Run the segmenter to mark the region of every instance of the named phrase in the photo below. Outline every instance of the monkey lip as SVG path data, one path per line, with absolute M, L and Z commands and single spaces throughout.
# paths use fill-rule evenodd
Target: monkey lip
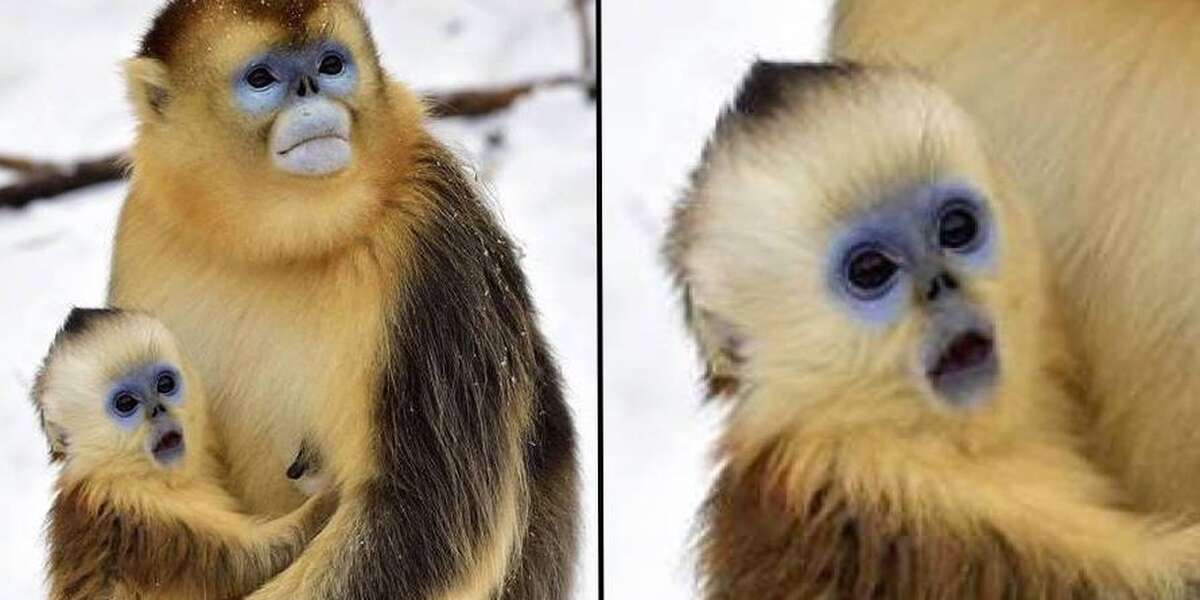
M 989 329 L 975 326 L 964 329 L 948 337 L 946 342 L 927 362 L 926 376 L 933 389 L 945 399 L 956 405 L 969 405 L 977 402 L 996 381 L 999 367 L 993 335 Z
M 337 134 L 325 134 L 305 139 L 298 142 L 285 149 L 278 152 L 279 156 L 286 156 L 306 144 L 319 143 L 348 144 L 348 139 L 341 135 Z
M 940 355 L 937 361 L 929 372 L 930 378 L 936 378 L 957 372 L 966 371 L 984 365 L 993 357 L 993 342 L 990 336 L 983 332 L 974 330 L 968 330 L 954 337 Z
M 285 149 L 274 153 L 273 160 L 275 166 L 283 172 L 304 177 L 321 177 L 335 174 L 346 168 L 351 162 L 353 153 L 347 134 L 337 131 L 331 131 L 327 129 L 295 137 L 298 141 L 278 144 Z
M 168 464 L 172 462 L 182 455 L 184 447 L 184 442 L 182 432 L 177 429 L 171 429 L 162 433 L 152 447 L 151 451 L 155 458 L 161 463 Z

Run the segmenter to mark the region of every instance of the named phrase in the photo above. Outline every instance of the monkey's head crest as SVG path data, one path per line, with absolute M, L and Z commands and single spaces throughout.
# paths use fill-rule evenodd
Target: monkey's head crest
M 203 393 L 179 350 L 174 337 L 161 322 L 145 314 L 113 309 L 74 309 L 57 336 L 35 384 L 34 397 L 50 445 L 52 458 L 85 471 L 97 465 L 127 465 L 136 471 L 151 467 L 169 469 L 182 465 L 188 445 L 202 444 L 205 410 Z
M 151 197 L 193 234 L 208 238 L 215 249 L 256 260 L 289 259 L 327 252 L 361 236 L 380 206 L 381 174 L 402 172 L 412 128 L 419 128 L 423 110 L 413 95 L 389 81 L 379 63 L 376 48 L 358 3 L 351 0 L 172 0 L 160 13 L 145 36 L 139 54 L 126 65 L 129 93 L 141 124 L 133 153 L 133 193 Z
M 958 423 L 1005 412 L 1025 373 L 1038 366 L 1040 349 L 1034 341 L 1044 308 L 1038 251 L 1029 225 L 990 166 L 969 120 L 946 95 L 909 73 L 850 65 L 789 65 L 761 63 L 754 67 L 737 101 L 721 119 L 674 224 L 667 253 L 685 293 L 690 323 L 712 377 L 723 377 L 724 389 L 735 388 L 737 420 L 764 437 L 778 436 L 796 427 L 910 428 L 924 422 Z

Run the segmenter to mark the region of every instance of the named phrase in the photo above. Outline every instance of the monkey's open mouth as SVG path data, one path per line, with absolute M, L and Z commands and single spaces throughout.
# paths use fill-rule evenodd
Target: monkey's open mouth
M 180 430 L 172 428 L 160 434 L 150 450 L 157 461 L 163 464 L 170 464 L 183 454 L 184 448 L 184 441 L 182 433 Z
M 958 372 L 965 371 L 983 365 L 991 358 L 993 350 L 993 343 L 989 335 L 979 331 L 969 330 L 954 337 L 943 351 L 930 373 L 933 378 L 941 377 Z
M 927 377 L 934 390 L 953 403 L 961 405 L 969 404 L 994 383 L 999 369 L 992 332 L 984 329 L 972 327 L 948 336 L 944 345 L 937 351 L 926 372 Z

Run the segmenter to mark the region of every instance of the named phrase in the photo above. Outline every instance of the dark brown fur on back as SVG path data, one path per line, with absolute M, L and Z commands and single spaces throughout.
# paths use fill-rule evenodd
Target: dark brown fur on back
M 574 432 L 569 412 L 562 396 L 562 389 L 553 360 L 546 345 L 539 342 L 535 348 L 538 373 L 533 411 L 534 424 L 527 436 L 525 462 L 530 489 L 528 529 L 522 547 L 522 554 L 502 596 L 507 600 L 570 598 L 571 594 L 578 537 L 578 479 Z
M 577 503 L 574 430 L 563 397 L 557 368 L 535 321 L 533 305 L 511 241 L 503 232 L 453 156 L 430 139 L 419 152 L 414 184 L 432 208 L 407 235 L 413 241 L 400 260 L 409 276 L 389 323 L 392 330 L 377 408 L 377 453 L 385 474 L 369 485 L 361 534 L 365 542 L 346 549 L 341 581 L 331 582 L 338 598 L 427 598 L 462 580 L 496 533 L 500 492 L 519 483 L 518 504 L 529 520 L 516 534 L 524 540 L 522 555 L 514 555 L 504 597 L 549 600 L 569 597 L 575 549 Z M 395 204 L 391 210 L 408 211 L 407 204 Z M 523 469 L 526 478 L 513 477 Z M 525 457 L 514 466 L 513 457 Z
M 779 499 L 760 492 L 764 488 L 753 478 L 737 478 L 727 470 L 720 478 L 704 508 L 699 557 L 705 597 L 711 600 L 795 600 L 820 598 L 911 599 L 962 599 L 999 600 L 1033 598 L 1076 599 L 1099 598 L 1097 582 L 1086 580 L 1066 564 L 1055 568 L 1034 564 L 1011 546 L 1001 533 L 984 527 L 970 538 L 929 523 L 923 527 L 886 506 L 866 506 L 852 500 L 836 481 L 828 481 L 809 497 L 808 508 L 799 514 L 790 513 Z M 1104 598 L 1135 598 L 1134 592 L 1115 588 L 1109 583 L 1103 586 Z

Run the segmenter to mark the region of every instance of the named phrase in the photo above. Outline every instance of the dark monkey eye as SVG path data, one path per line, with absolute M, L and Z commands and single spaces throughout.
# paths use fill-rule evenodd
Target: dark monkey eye
M 338 75 L 344 71 L 344 62 L 342 58 L 333 54 L 331 54 L 324 57 L 321 62 L 319 68 L 319 72 L 326 75 Z
M 158 375 L 156 383 L 156 389 L 158 393 L 166 395 L 173 394 L 177 389 L 177 384 L 175 376 L 168 372 L 163 372 Z
M 140 403 L 135 396 L 127 392 L 121 392 L 114 397 L 112 401 L 112 406 L 115 413 L 122 417 L 128 417 L 135 413 Z
M 938 240 L 941 247 L 953 250 L 960 250 L 969 246 L 977 238 L 979 231 L 979 223 L 971 210 L 963 206 L 952 206 L 944 211 L 939 218 L 938 227 Z
M 879 297 L 893 279 L 899 267 L 896 262 L 878 249 L 870 248 L 865 248 L 852 253 L 846 266 L 846 277 L 855 292 L 864 297 Z
M 250 86 L 256 89 L 265 89 L 277 81 L 274 75 L 265 67 L 260 66 L 253 69 L 247 74 L 245 80 Z

